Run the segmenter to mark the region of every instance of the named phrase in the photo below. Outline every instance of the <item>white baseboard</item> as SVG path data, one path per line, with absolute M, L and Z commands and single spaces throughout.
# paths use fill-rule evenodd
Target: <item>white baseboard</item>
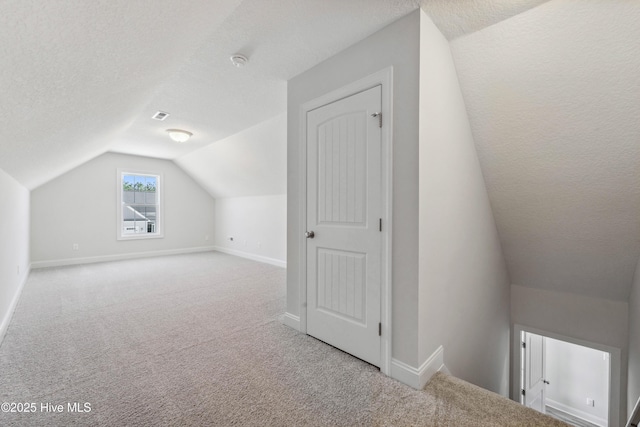
M 20 298 L 23 288 L 26 283 L 30 273 L 31 265 L 29 265 L 21 278 L 18 286 L 9 306 L 7 311 L 4 315 L 0 324 L 0 346 L 3 341 L 12 318 Z
M 395 359 L 391 360 L 391 377 L 399 381 L 416 389 L 421 390 L 436 372 L 441 371 L 448 373 L 448 370 L 444 364 L 443 357 L 443 348 L 441 345 L 419 368 L 415 368 Z
M 218 246 L 214 246 L 213 249 L 217 251 L 244 258 L 250 259 L 256 261 L 273 265 L 284 268 L 287 266 L 286 261 L 276 259 L 254 254 L 233 249 Z
M 35 269 L 43 268 L 85 264 L 101 262 L 115 261 L 159 256 L 174 255 L 212 251 L 216 249 L 210 245 L 206 247 L 185 248 L 165 250 L 140 252 L 89 257 L 77 258 L 73 258 L 54 260 L 32 262 L 31 267 Z
M 298 331 L 300 330 L 300 317 L 287 312 L 285 312 L 283 319 L 283 324 L 292 328 Z
M 545 405 L 561 411 L 602 427 L 606 426 L 608 424 L 607 420 L 601 418 L 596 416 L 580 410 L 561 403 L 548 398 L 545 398 Z
M 640 398 L 638 398 L 638 399 L 626 425 L 626 427 L 630 427 L 634 424 L 636 425 L 640 424 Z

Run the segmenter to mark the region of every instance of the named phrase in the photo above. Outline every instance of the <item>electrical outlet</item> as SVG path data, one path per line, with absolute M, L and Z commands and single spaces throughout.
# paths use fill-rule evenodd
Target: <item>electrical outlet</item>
M 257 244 L 258 248 L 261 248 L 261 242 L 258 241 Z
M 205 235 L 204 238 L 205 241 L 208 241 L 209 240 L 209 236 L 207 235 Z
M 17 275 L 20 275 L 20 267 L 21 266 L 17 265 Z
M 590 398 L 586 398 L 586 402 L 587 406 L 589 406 L 594 407 L 595 405 L 594 399 Z
M 72 250 L 77 251 L 79 250 L 79 244 L 75 243 L 72 246 Z

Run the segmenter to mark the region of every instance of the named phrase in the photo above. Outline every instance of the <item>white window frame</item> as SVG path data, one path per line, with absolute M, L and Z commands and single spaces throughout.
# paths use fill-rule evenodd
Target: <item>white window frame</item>
M 116 232 L 117 240 L 132 240 L 149 239 L 164 238 L 163 218 L 164 219 L 163 177 L 162 173 L 144 171 L 128 168 L 117 168 L 117 202 L 116 206 L 117 212 L 117 226 Z M 122 208 L 125 203 L 123 200 L 123 179 L 125 175 L 152 176 L 156 178 L 156 194 L 157 198 L 156 209 L 156 233 L 132 234 L 122 234 L 123 212 Z

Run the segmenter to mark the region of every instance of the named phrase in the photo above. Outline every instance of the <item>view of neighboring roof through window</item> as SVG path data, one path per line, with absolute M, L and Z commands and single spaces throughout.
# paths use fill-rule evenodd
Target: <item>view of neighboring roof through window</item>
M 121 187 L 119 193 L 120 202 L 118 216 L 119 229 L 118 238 L 123 239 L 153 237 L 162 237 L 160 225 L 160 175 L 119 172 Z

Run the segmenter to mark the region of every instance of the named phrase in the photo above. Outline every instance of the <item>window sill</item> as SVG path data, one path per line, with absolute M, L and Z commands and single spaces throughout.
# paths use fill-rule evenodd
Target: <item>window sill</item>
M 121 241 L 132 240 L 156 239 L 164 238 L 164 234 L 156 233 L 158 234 L 136 235 L 119 235 L 117 236 L 117 240 L 123 240 Z

